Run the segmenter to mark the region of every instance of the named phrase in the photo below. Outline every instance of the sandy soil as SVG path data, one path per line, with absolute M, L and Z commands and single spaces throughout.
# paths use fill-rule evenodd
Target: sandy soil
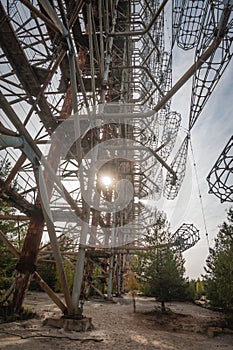
M 226 329 L 214 338 L 207 335 L 209 327 L 222 324 L 222 315 L 189 303 L 171 303 L 167 305 L 172 312 L 166 315 L 162 315 L 155 309 L 156 303 L 151 298 L 137 298 L 137 312 L 133 314 L 133 308 L 130 298 L 115 299 L 115 304 L 96 300 L 86 302 L 84 306 L 84 315 L 92 318 L 94 329 L 88 332 L 82 333 L 53 328 L 43 325 L 43 320 L 48 317 L 60 317 L 60 313 L 45 294 L 41 293 L 28 294 L 25 304 L 33 308 L 37 313 L 39 317 L 25 321 L 0 324 L 0 349 L 9 350 L 69 350 L 73 349 L 87 350 L 91 349 L 100 350 L 135 350 L 139 349 L 146 350 L 153 350 L 157 349 L 166 350 L 180 349 L 185 350 L 212 350 L 233 349 L 233 332 Z

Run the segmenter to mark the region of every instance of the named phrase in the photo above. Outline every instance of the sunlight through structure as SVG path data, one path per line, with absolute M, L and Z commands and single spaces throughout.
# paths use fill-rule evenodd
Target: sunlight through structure
M 26 217 L 27 233 L 21 251 L 15 253 L 18 259 L 13 292 L 14 312 L 19 311 L 33 275 L 62 311 L 72 317 L 82 318 L 82 302 L 91 289 L 103 297 L 112 298 L 113 292 L 119 295 L 123 292 L 123 279 L 127 257 L 141 245 L 144 235 L 156 220 L 156 210 L 161 210 L 164 202 L 173 200 L 178 197 L 185 177 L 191 132 L 204 107 L 232 58 L 232 2 L 224 1 L 113 0 L 76 1 L 72 0 L 19 0 L 8 0 L 0 3 L 0 40 L 1 72 L 0 113 L 1 185 L 0 198 L 17 210 L 11 219 Z M 41 257 L 49 255 L 55 261 L 65 299 L 65 305 L 60 299 L 40 277 L 36 270 L 39 253 Z M 171 99 L 191 77 L 193 81 L 190 93 L 190 111 L 188 119 L 172 108 Z M 186 71 L 178 72 L 180 78 L 173 82 L 173 58 L 179 48 L 185 52 L 192 49 L 193 56 Z M 198 240 L 195 228 L 186 226 L 181 236 L 186 242 L 185 249 L 190 248 Z M 74 268 L 73 291 L 69 287 L 62 255 Z M 96 265 L 101 272 L 98 287 L 92 277 Z M 65 239 L 72 243 L 70 249 L 63 247 Z M 11 248 L 11 242 L 3 237 L 4 242 Z M 2 215 L 1 220 L 8 220 L 10 216 Z
M 103 176 L 101 179 L 102 184 L 107 187 L 111 185 L 113 181 L 113 179 L 109 176 Z

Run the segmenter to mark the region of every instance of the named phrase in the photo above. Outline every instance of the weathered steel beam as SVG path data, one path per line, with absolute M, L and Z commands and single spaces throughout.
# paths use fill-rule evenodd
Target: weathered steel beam
M 39 0 L 39 2 L 43 7 L 48 14 L 52 20 L 54 24 L 59 31 L 64 37 L 68 35 L 68 31 L 67 29 L 62 22 L 58 16 L 56 12 L 49 1 L 47 0 Z
M 68 313 L 67 312 L 67 308 L 65 304 L 63 302 L 57 295 L 48 285 L 41 277 L 36 271 L 34 274 L 34 278 L 40 286 L 48 295 L 51 299 L 59 308 L 63 313 L 64 314 Z
M 81 212 L 76 203 L 73 199 L 69 193 L 64 187 L 51 166 L 42 155 L 41 151 L 40 150 L 22 123 L 1 92 L 0 93 L 0 106 L 4 111 L 16 128 L 19 132 L 19 133 L 25 137 L 25 139 L 33 152 L 34 152 L 35 160 L 38 164 L 39 165 L 38 161 L 41 161 L 50 176 L 50 180 L 51 179 L 56 183 L 58 187 L 65 195 L 67 201 L 70 205 L 73 210 L 80 216 L 81 216 Z M 52 186 L 51 191 L 53 187 L 54 186 Z
M 19 148 L 23 146 L 23 139 L 19 136 L 14 136 L 4 135 L 0 134 L 0 150 L 8 147 Z
M 20 215 L 4 214 L 0 214 L 0 220 L 9 220 L 22 221 L 26 221 L 31 219 L 28 216 L 24 215 Z
M 211 55 L 217 48 L 219 45 L 222 39 L 216 38 L 208 48 L 199 58 L 185 73 L 177 82 L 159 102 L 153 108 L 153 112 L 158 112 L 175 94 L 195 73 L 207 60 Z
M 36 213 L 34 213 L 30 220 L 26 238 L 22 249 L 19 261 L 16 267 L 17 271 L 24 273 L 28 272 L 33 273 L 36 269 L 36 262 L 39 249 L 39 246 L 41 241 L 41 237 L 43 231 L 44 225 L 44 220 L 41 208 L 38 205 Z M 41 234 L 38 234 L 39 231 Z
M 16 267 L 16 275 L 15 290 L 13 298 L 13 303 L 15 312 L 19 312 L 27 290 L 36 267 L 37 257 L 45 223 L 40 204 L 40 196 L 37 199 L 37 209 L 31 217 L 27 233 L 22 250 L 19 261 Z M 35 158 L 37 158 L 38 166 L 40 159 L 43 163 L 42 155 L 40 150 L 24 126 L 21 122 L 16 114 L 4 97 L 0 91 L 0 98 L 1 106 L 16 128 L 25 138 L 34 153 Z M 72 313 L 72 307 L 68 287 L 63 285 L 63 289 L 66 300 L 69 313 Z M 51 221 L 47 220 L 47 224 L 50 232 L 53 230 L 53 226 L 51 225 Z M 53 174 L 53 169 L 50 169 L 49 163 L 45 161 L 45 164 Z M 62 269 L 59 269 L 63 278 L 64 273 Z M 35 177 L 39 187 L 39 182 L 37 176 Z M 74 202 L 68 192 L 67 196 Z M 44 215 L 48 220 L 46 211 L 44 211 Z M 52 180 L 56 181 L 56 174 Z
M 163 1 L 160 5 L 158 9 L 154 15 L 150 22 L 146 27 L 144 30 L 138 31 L 120 32 L 118 32 L 110 33 L 109 36 L 137 36 L 146 34 L 151 28 L 155 22 L 158 18 L 161 13 L 164 9 L 165 6 L 169 0 L 163 0 Z
M 19 0 L 29 9 L 45 22 L 45 24 L 49 26 L 52 30 L 58 33 L 59 33 L 59 30 L 53 22 L 45 15 L 34 6 L 27 0 Z
M 32 204 L 30 203 L 12 188 L 5 188 L 5 184 L 4 180 L 0 178 L 0 198 L 1 198 L 5 201 L 10 204 L 14 207 L 18 209 L 29 217 L 31 217 L 36 211 L 36 207 Z
M 215 38 L 214 39 L 208 48 L 200 55 L 198 59 L 186 72 L 177 82 L 165 96 L 158 102 L 156 106 L 153 107 L 153 111 L 158 112 L 183 85 L 189 80 L 191 76 L 195 74 L 195 73 L 203 64 L 205 62 L 209 59 L 211 55 L 218 47 L 223 39 L 224 36 L 227 30 L 228 30 L 227 25 L 229 18 L 232 9 L 231 6 L 227 6 L 222 13 L 219 23 L 219 25 L 215 34 Z
M 123 66 L 114 66 L 113 69 L 123 69 L 140 69 L 146 72 L 146 73 L 149 77 L 155 86 L 156 88 L 159 92 L 161 96 L 164 96 L 164 94 L 159 85 L 154 78 L 154 77 L 147 67 L 142 65 L 125 65 Z
M 43 197 L 43 201 L 42 208 L 48 231 L 51 245 L 56 263 L 57 269 L 62 287 L 62 291 L 63 291 L 67 306 L 68 312 L 69 314 L 73 314 L 74 307 L 73 306 L 66 275 L 63 264 L 59 246 L 53 221 L 52 222 L 52 217 L 51 212 L 49 206 L 49 198 L 48 198 L 46 185 L 43 177 L 43 173 L 41 168 L 39 168 L 37 176 L 41 175 L 40 188 L 41 197 Z
M 1 121 L 0 123 L 0 133 L 4 135 L 17 136 L 17 133 L 12 130 L 9 129 L 5 127 L 2 123 Z
M 2 241 L 7 247 L 12 254 L 17 258 L 21 257 L 20 256 L 20 254 L 15 247 L 8 239 L 4 233 L 0 230 L 0 238 Z
M 14 290 L 13 299 L 13 305 L 15 313 L 19 313 L 29 285 L 33 275 L 36 270 L 36 265 L 37 257 L 42 236 L 44 227 L 44 220 L 42 212 L 38 202 L 37 204 L 37 211 L 32 216 L 28 228 L 27 233 L 22 249 L 19 260 L 16 266 L 16 274 Z
M 34 278 L 41 287 L 49 296 L 61 310 L 64 313 L 66 313 L 66 307 L 64 303 L 61 300 L 47 284 L 41 277 L 38 272 L 35 272 L 34 274 Z M 14 246 L 7 238 L 4 233 L 0 230 L 0 239 L 5 243 L 9 250 L 16 258 L 20 258 L 20 254 Z
M 12 181 L 15 177 L 23 164 L 27 158 L 26 155 L 22 154 L 21 155 L 17 161 L 14 166 L 11 170 L 4 183 L 4 187 L 5 189 L 9 187 Z
M 35 71 L 29 62 L 16 35 L 2 4 L 0 2 L 0 18 L 4 18 L 0 27 L 0 44 L 8 60 L 15 72 L 24 89 L 28 94 L 32 104 L 33 104 L 33 100 L 31 96 L 36 96 L 40 93 L 41 85 Z M 46 99 L 45 99 L 44 95 L 40 95 L 40 99 L 38 100 L 38 104 L 41 110 L 40 117 L 47 131 L 49 131 L 56 127 L 56 122 L 52 114 Z
M 90 283 L 90 286 L 104 299 L 106 299 L 106 296 L 92 283 Z
M 75 1 L 74 12 L 73 10 L 72 15 L 70 19 L 69 20 L 69 28 L 72 28 L 76 21 L 78 17 L 80 11 L 84 3 L 84 0 L 75 0 L 74 3 Z

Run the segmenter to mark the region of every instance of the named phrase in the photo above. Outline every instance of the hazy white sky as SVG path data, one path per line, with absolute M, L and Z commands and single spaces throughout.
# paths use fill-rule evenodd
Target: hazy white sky
M 208 194 L 208 185 L 206 178 L 233 133 L 233 110 L 232 106 L 233 90 L 233 66 L 231 61 L 221 79 L 199 117 L 191 133 L 191 138 L 198 175 L 198 180 L 200 187 L 204 210 L 206 223 L 210 246 L 214 246 L 214 239 L 218 231 L 218 227 L 226 218 L 227 209 L 230 207 L 230 203 L 220 203 L 220 201 L 214 194 Z M 193 223 L 200 231 L 201 240 L 195 246 L 184 253 L 186 261 L 186 275 L 194 279 L 202 274 L 205 261 L 208 255 L 208 247 L 197 185 L 191 152 L 189 152 L 189 156 L 186 177 L 179 194 L 176 200 L 167 207 L 168 215 L 172 228 L 176 229 L 183 223 Z M 182 113 L 183 126 L 187 127 L 188 123 L 191 92 L 191 83 L 192 79 L 173 97 L 172 104 L 172 110 Z M 180 77 L 193 62 L 192 53 L 177 49 L 174 55 L 173 70 L 173 84 Z

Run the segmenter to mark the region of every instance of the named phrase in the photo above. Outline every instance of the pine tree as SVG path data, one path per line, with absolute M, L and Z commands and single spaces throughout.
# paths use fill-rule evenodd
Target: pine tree
M 180 253 L 173 251 L 168 242 L 171 235 L 169 231 L 169 227 L 164 214 L 158 212 L 156 223 L 149 229 L 145 238 L 145 242 L 147 243 L 148 247 L 147 251 L 138 253 L 138 259 L 136 271 L 141 282 L 144 288 L 144 292 L 149 295 L 154 296 L 161 302 L 161 307 L 164 312 L 165 308 L 165 302 L 171 300 L 184 298 L 185 293 L 184 266 L 184 261 Z
M 0 298 L 14 281 L 14 273 L 17 260 L 0 238 Z M 25 234 L 24 224 L 22 225 L 18 222 L 10 220 L 0 220 L 0 230 L 15 247 L 19 250 L 21 247 L 22 239 L 24 238 Z M 0 200 L 0 213 L 3 215 L 8 215 L 15 214 L 16 210 L 9 205 L 8 203 L 1 199 Z M 5 179 L 10 171 L 11 166 L 9 160 L 4 162 L 0 162 L 0 174 L 1 178 Z M 14 187 L 17 185 L 14 183 Z
M 231 208 L 228 212 L 227 216 L 228 222 L 224 222 L 221 226 L 217 236 L 215 240 L 215 247 L 210 249 L 208 259 L 207 257 L 205 270 L 206 271 L 205 280 L 207 296 L 213 306 L 220 307 L 226 310 L 233 310 L 233 209 Z
M 14 270 L 16 263 L 16 259 L 8 249 L 0 238 L 0 295 L 1 297 L 4 293 L 10 286 L 13 281 L 13 276 Z M 13 234 L 15 227 L 15 222 L 6 220 L 0 220 L 0 229 L 4 235 L 5 234 L 8 239 L 12 238 L 15 235 Z M 0 202 L 0 214 L 5 215 L 14 214 L 15 210 L 11 208 L 8 204 L 1 199 Z M 1 162 L 0 165 L 0 177 L 5 178 L 10 169 L 10 164 L 7 160 L 5 163 Z

